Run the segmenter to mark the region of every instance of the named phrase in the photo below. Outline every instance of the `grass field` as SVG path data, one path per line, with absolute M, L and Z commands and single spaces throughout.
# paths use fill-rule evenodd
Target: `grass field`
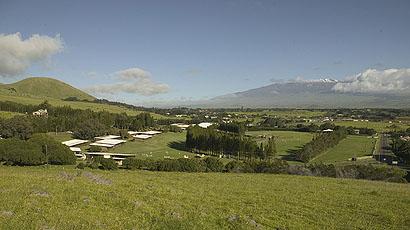
M 350 121 L 339 121 L 335 122 L 330 122 L 336 125 L 349 127 L 350 126 L 356 127 L 359 128 L 370 128 L 374 129 L 378 132 L 388 132 L 393 130 L 406 129 L 410 127 L 409 123 L 397 123 L 377 122 L 366 122 L 356 121 L 358 122 Z M 394 125 L 398 127 L 397 128 L 393 128 L 390 126 Z M 317 124 L 319 125 L 323 123 L 316 123 Z
M 134 141 L 136 142 L 129 142 L 115 149 L 111 152 L 122 153 L 136 153 L 138 158 L 145 158 L 147 157 L 140 154 L 145 154 L 152 155 L 152 159 L 163 159 L 165 155 L 176 158 L 180 158 L 187 154 L 193 157 L 194 155 L 186 150 L 185 145 L 186 132 L 178 133 L 168 132 L 153 137 L 149 139 L 142 142 Z
M 42 167 L 12 167 L 0 166 L 0 229 L 190 229 L 367 229 L 407 229 L 410 218 L 410 185 L 345 179 L 320 178 L 284 175 L 254 174 L 190 173 L 173 173 L 119 170 L 114 172 L 95 170 L 89 171 L 115 183 L 111 185 L 93 183 L 71 167 L 53 166 L 49 169 Z M 71 181 L 67 176 L 57 177 L 64 167 L 66 173 L 74 175 Z
M 372 138 L 370 139 L 365 136 L 349 136 L 343 140 L 337 145 L 333 148 L 323 154 L 312 160 L 312 162 L 335 163 L 346 162 L 349 158 L 367 156 L 372 154 L 376 140 L 377 139 Z
M 261 112 L 230 112 L 228 113 L 235 114 L 241 114 L 249 116 L 261 116 L 265 115 L 272 116 L 276 116 L 295 117 L 301 117 L 308 118 L 322 116 L 327 113 L 326 112 L 320 111 L 298 110 L 294 109 L 296 110 L 265 110 Z
M 277 156 L 286 156 L 291 154 L 300 148 L 306 143 L 310 142 L 312 139 L 312 134 L 310 133 L 305 132 L 283 131 L 250 131 L 245 134 L 256 135 L 278 136 L 280 140 L 276 142 L 277 149 L 278 151 Z
M 25 114 L 15 112 L 1 111 L 0 112 L 0 118 L 2 118 L 6 119 L 11 118 L 18 115 L 23 115 Z

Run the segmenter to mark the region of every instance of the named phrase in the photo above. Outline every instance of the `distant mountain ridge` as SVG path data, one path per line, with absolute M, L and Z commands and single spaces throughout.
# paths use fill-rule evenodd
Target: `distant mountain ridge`
M 42 77 L 30 77 L 22 80 L 11 84 L 0 84 L 0 94 L 20 96 L 31 95 L 47 98 L 47 97 L 55 99 L 63 99 L 71 97 L 75 97 L 81 100 L 85 99 L 91 101 L 96 99 L 94 97 L 66 83 L 52 78 Z
M 334 90 L 334 86 L 339 83 L 344 83 L 344 81 L 329 79 L 317 79 L 311 80 L 296 81 L 284 83 L 276 83 L 262 87 L 220 96 L 211 99 L 203 103 L 203 106 L 212 107 L 260 107 L 276 107 L 299 108 L 363 108 L 367 107 L 378 108 L 410 108 L 410 91 L 403 91 L 378 93 L 374 92 L 366 93 L 344 93 Z

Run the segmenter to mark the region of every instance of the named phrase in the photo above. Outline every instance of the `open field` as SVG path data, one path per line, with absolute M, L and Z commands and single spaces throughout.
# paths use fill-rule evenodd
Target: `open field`
M 378 132 L 388 132 L 393 130 L 406 129 L 410 127 L 409 123 L 397 123 L 377 122 L 366 122 L 356 121 L 358 122 L 350 121 L 341 121 L 339 122 L 330 122 L 335 124 L 336 125 L 343 126 L 347 126 L 345 127 L 351 126 L 359 128 L 370 128 L 374 129 Z M 398 127 L 396 128 L 388 128 L 393 126 L 394 125 Z
M 0 112 L 0 118 L 2 118 L 6 119 L 11 118 L 18 115 L 23 115 L 25 114 L 15 112 L 1 111 Z
M 326 112 L 320 111 L 298 110 L 294 109 L 296 110 L 265 110 L 261 112 L 228 112 L 231 114 L 241 114 L 249 116 L 261 116 L 265 115 L 270 116 L 275 116 L 294 117 L 299 117 L 308 118 L 322 116 L 327 113 Z
M 195 155 L 185 150 L 185 144 L 186 132 L 178 133 L 169 132 L 167 133 L 159 134 L 147 140 L 140 142 L 137 141 L 133 142 L 129 142 L 119 147 L 112 150 L 112 152 L 121 153 L 136 153 L 138 158 L 145 158 L 147 157 L 140 154 L 147 154 L 152 155 L 152 159 L 162 159 L 166 156 L 177 158 L 181 158 L 186 154 L 191 155 L 192 158 Z
M 0 166 L 0 229 L 190 229 L 358 229 L 406 229 L 410 220 L 410 185 L 357 180 L 307 177 L 283 175 L 255 174 L 187 173 L 166 173 L 143 171 L 129 171 L 121 170 L 112 172 L 97 170 L 89 171 L 115 182 L 111 185 L 90 182 L 85 175 L 77 176 L 78 171 L 71 167 L 53 166 L 49 169 L 42 167 L 12 167 Z M 75 175 L 71 182 L 68 176 L 61 178 L 56 176 L 64 169 L 69 174 Z
M 250 132 L 246 132 L 246 134 L 254 135 L 258 135 L 275 136 L 279 137 L 279 141 L 275 142 L 278 150 L 277 156 L 285 156 L 289 155 L 300 148 L 306 143 L 310 142 L 312 139 L 313 134 L 305 132 L 283 131 L 248 131 Z M 260 139 L 263 140 L 265 139 Z
M 349 136 L 343 140 L 337 145 L 333 148 L 321 155 L 315 158 L 312 162 L 335 163 L 346 162 L 349 158 L 356 157 L 360 157 L 365 156 L 372 155 L 373 150 L 377 139 L 373 138 L 368 138 L 365 136 Z

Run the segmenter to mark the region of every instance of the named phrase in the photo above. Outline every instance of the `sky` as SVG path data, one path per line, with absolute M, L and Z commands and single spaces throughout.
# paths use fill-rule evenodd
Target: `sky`
M 400 73 L 397 78 L 406 88 L 410 85 L 410 0 L 396 1 L 331 1 L 230 0 L 200 1 L 106 1 L 102 0 L 60 1 L 38 1 L 0 0 L 0 83 L 10 83 L 29 77 L 49 77 L 56 78 L 101 98 L 148 106 L 152 103 L 189 100 L 204 100 L 218 96 L 263 86 L 277 82 L 285 82 L 300 79 L 330 78 L 339 80 L 372 77 L 367 79 L 366 86 L 376 79 L 390 79 L 390 69 L 398 69 Z M 348 87 L 357 88 L 355 84 Z

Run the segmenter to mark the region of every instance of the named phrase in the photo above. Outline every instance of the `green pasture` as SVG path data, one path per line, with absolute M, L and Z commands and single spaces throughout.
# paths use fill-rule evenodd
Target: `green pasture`
M 312 162 L 335 163 L 346 162 L 350 158 L 356 157 L 360 157 L 372 155 L 375 144 L 377 139 L 375 138 L 369 138 L 366 136 L 355 136 L 351 135 L 344 139 L 337 145 L 333 148 L 313 159 Z
M 306 143 L 310 142 L 312 139 L 313 135 L 310 133 L 305 132 L 283 131 L 250 131 L 245 133 L 248 134 L 255 136 L 259 135 L 274 136 L 278 137 L 276 144 L 278 152 L 276 155 L 281 157 L 286 156 L 292 154 Z M 259 139 L 259 141 L 268 140 L 266 139 Z
M 356 127 L 359 128 L 370 128 L 374 129 L 378 132 L 388 132 L 394 130 L 400 130 L 409 128 L 410 126 L 408 123 L 401 123 L 395 122 L 391 123 L 385 122 L 374 122 L 368 121 L 370 122 L 360 121 L 337 121 L 333 122 L 330 122 L 336 125 L 349 127 L 350 126 Z M 323 123 L 317 123 L 318 125 Z
M 22 115 L 26 115 L 24 114 L 15 112 L 1 111 L 0 112 L 0 118 L 8 119 L 13 117 L 15 116 Z
M 89 170 L 91 176 L 101 179 L 91 180 L 79 170 L 75 170 L 72 166 L 24 167 L 0 166 L 0 229 L 164 229 L 185 229 L 189 230 L 202 229 L 384 229 L 408 229 L 410 218 L 410 185 L 371 181 L 268 174 L 178 173 L 121 170 L 115 171 Z M 97 184 L 106 179 L 112 180 L 113 184 Z
M 270 116 L 275 116 L 294 117 L 301 117 L 306 118 L 317 117 L 325 115 L 327 113 L 324 111 L 317 111 L 303 110 L 296 109 L 292 110 L 266 110 L 259 112 L 228 112 L 231 114 L 238 114 L 250 116 L 261 116 L 265 115 Z

